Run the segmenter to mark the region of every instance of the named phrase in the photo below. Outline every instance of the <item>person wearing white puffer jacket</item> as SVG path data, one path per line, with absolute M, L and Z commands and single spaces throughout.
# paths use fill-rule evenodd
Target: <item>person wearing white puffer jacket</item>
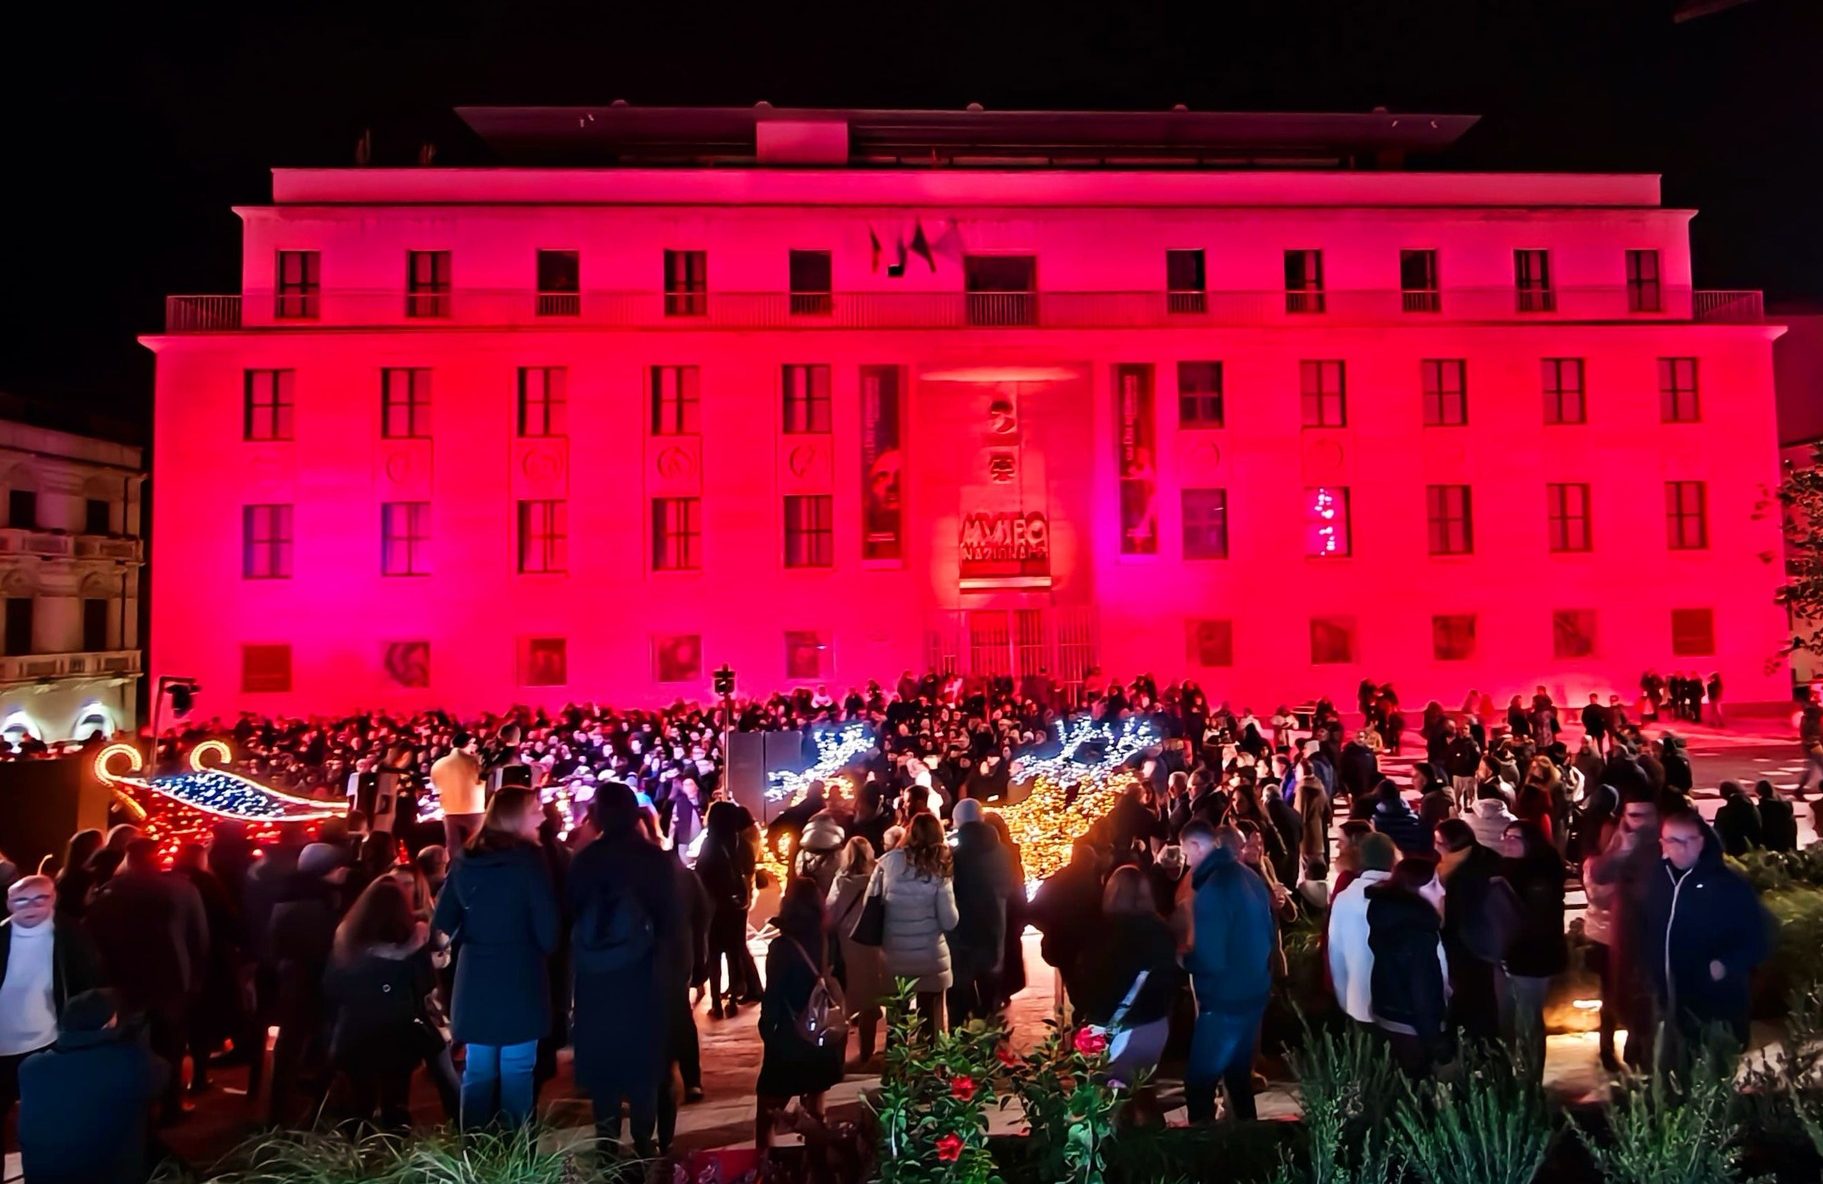
M 960 918 L 953 889 L 953 859 L 937 817 L 923 812 L 913 817 L 902 844 L 881 856 L 869 891 L 884 897 L 884 931 L 882 947 L 888 978 L 915 980 L 916 1003 L 925 1027 L 933 1036 L 944 1028 L 944 993 L 954 982 L 946 934 L 957 926 Z
M 1507 827 L 1518 820 L 1510 809 L 1508 800 L 1501 790 L 1498 782 L 1488 780 L 1477 789 L 1477 799 L 1470 810 L 1464 817 L 1473 831 L 1478 844 L 1498 851 Z

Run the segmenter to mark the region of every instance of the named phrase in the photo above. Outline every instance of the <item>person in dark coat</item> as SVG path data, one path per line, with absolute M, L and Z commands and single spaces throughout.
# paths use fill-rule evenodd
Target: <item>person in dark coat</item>
M 1437 828 L 1438 874 L 1444 885 L 1443 939 L 1449 965 L 1451 988 L 1450 1013 L 1452 1026 L 1476 1041 L 1492 1041 L 1499 1036 L 1500 1007 L 1497 986 L 1501 965 L 1516 926 L 1517 906 L 1509 886 L 1500 879 L 1500 855 L 1476 842 L 1473 830 L 1463 819 L 1448 819 Z
M 1178 962 L 1176 937 L 1154 900 L 1152 882 L 1135 867 L 1116 868 L 1104 888 L 1103 924 L 1097 927 L 1081 952 L 1076 977 L 1080 992 L 1080 1018 L 1087 1023 L 1109 1028 L 1118 1016 L 1120 1028 L 1130 1031 L 1127 1045 L 1109 1066 L 1110 1074 L 1131 1082 L 1139 1072 L 1155 1069 L 1166 1042 L 1170 1020 L 1186 978 Z M 1140 972 L 1146 972 L 1146 980 L 1135 990 Z
M 1603 853 L 1589 860 L 1584 873 L 1592 906 L 1600 898 L 1610 919 L 1606 972 L 1603 982 L 1603 1017 L 1629 1033 L 1624 1053 L 1625 1064 L 1637 1068 L 1645 1065 L 1659 1017 L 1654 1015 L 1644 948 L 1650 937 L 1645 903 L 1653 880 L 1660 876 L 1660 817 L 1655 794 L 1636 786 L 1623 801 L 1620 823 Z M 1606 1066 L 1611 1051 L 1603 1055 Z
M 1693 774 L 1691 765 L 1680 740 L 1675 736 L 1668 733 L 1661 738 L 1659 760 L 1664 768 L 1664 787 L 1688 796 L 1693 790 Z M 1700 710 L 1700 699 L 1697 704 Z
M 104 844 L 101 830 L 91 828 L 78 831 L 71 837 L 56 871 L 57 913 L 79 920 L 85 915 L 91 896 L 98 881 L 89 863 Z
M 1017 890 L 1006 900 L 1006 917 L 1003 953 L 998 980 L 999 994 L 996 1009 L 1004 1009 L 1015 994 L 1024 989 L 1027 983 L 1023 937 L 1026 928 L 1029 908 L 1025 893 L 1026 875 L 1019 847 L 1012 839 L 1008 825 L 999 813 L 988 812 L 984 820 L 994 829 L 1008 860 Z
M 1450 1060 L 1452 1052 L 1444 974 L 1440 915 L 1422 893 L 1433 877 L 1435 864 L 1427 859 L 1405 858 L 1395 865 L 1390 878 L 1366 886 L 1369 949 L 1373 955 L 1370 996 L 1375 1026 L 1384 1034 L 1399 1065 L 1412 1078 L 1427 1078 L 1436 1065 Z
M 121 1023 L 116 995 L 108 990 L 92 990 L 73 996 L 61 1012 L 58 1039 L 51 1049 L 28 1059 L 20 1068 L 20 1110 L 17 1130 L 24 1179 L 34 1184 L 139 1184 L 147 1178 L 148 1118 L 153 1101 L 163 1091 L 169 1066 L 151 1053 L 140 1029 Z
M 124 1006 L 146 1017 L 153 1049 L 170 1066 L 162 1108 L 162 1121 L 175 1122 L 181 1118 L 181 1069 L 187 1046 L 188 1021 L 194 996 L 201 990 L 208 966 L 209 936 L 205 907 L 197 890 L 182 875 L 160 871 L 155 841 L 137 837 L 128 842 L 121 868 L 96 893 L 85 922 L 99 949 L 111 983 L 118 984 Z
M 1338 773 L 1339 783 L 1343 791 L 1349 795 L 1352 815 L 1356 805 L 1371 802 L 1374 788 L 1381 779 L 1376 755 L 1361 739 L 1357 732 L 1342 749 Z
M 1793 804 L 1780 796 L 1770 781 L 1762 779 L 1756 782 L 1755 789 L 1761 829 L 1761 839 L 1767 851 L 1790 852 L 1798 849 L 1798 831 Z
M 574 974 L 574 1068 L 577 1085 L 593 1100 L 597 1145 L 606 1153 L 619 1145 L 622 1101 L 629 1110 L 633 1153 L 650 1159 L 655 1149 L 660 1086 L 669 1072 L 670 1024 L 665 1020 L 674 999 L 685 939 L 672 860 L 650 839 L 632 789 L 612 781 L 597 789 L 589 814 L 600 837 L 575 855 L 568 888 Z
M 405 1131 L 411 1126 L 410 1087 L 412 1073 L 442 1037 L 428 1024 L 423 1004 L 437 982 L 428 951 L 429 925 L 415 920 L 407 893 L 394 877 L 381 877 L 367 887 L 337 929 L 331 961 L 325 976 L 325 994 L 333 1020 L 329 1046 L 330 1065 L 347 1076 L 352 1088 L 354 1117 L 361 1122 L 376 1121 L 381 1130 Z
M 714 801 L 706 814 L 704 836 L 695 867 L 712 905 L 709 935 L 709 981 L 712 1017 L 718 1019 L 737 1012 L 739 1002 L 757 1000 L 760 984 L 745 970 L 751 958 L 746 949 L 747 920 L 754 894 L 754 865 L 741 822 L 752 817 L 741 807 L 730 801 Z M 727 971 L 726 990 L 722 986 L 724 965 Z
M 1402 855 L 1431 855 L 1435 849 L 1431 835 L 1417 815 L 1406 802 L 1397 784 L 1389 779 L 1383 779 L 1379 784 L 1372 820 L 1373 829 L 1385 835 L 1392 840 Z
M 487 1125 L 500 1116 L 511 1126 L 522 1126 L 532 1118 L 537 1044 L 552 1026 L 547 960 L 560 941 L 559 914 L 547 866 L 536 841 L 542 816 L 536 795 L 529 788 L 505 787 L 493 794 L 482 825 L 452 867 L 434 912 L 433 927 L 448 936 L 455 967 L 451 1020 L 454 1039 L 468 1046 L 461 1088 L 461 1123 L 465 1130 Z
M 1666 1034 L 1687 1045 L 1699 1045 L 1709 1028 L 1720 1025 L 1743 1048 L 1748 1035 L 1750 973 L 1770 954 L 1769 919 L 1746 878 L 1725 865 L 1720 840 L 1693 810 L 1666 816 L 1660 828 L 1661 861 L 1649 880 L 1644 906 L 1645 934 L 1642 955 L 1658 1012 L 1667 1018 Z
M 834 943 L 829 939 L 823 895 L 813 882 L 799 878 L 786 887 L 775 924 L 777 932 L 769 947 L 758 1029 L 762 1042 L 762 1062 L 756 1085 L 755 1145 L 763 1157 L 770 1148 L 775 1119 L 793 1097 L 800 1099 L 804 1113 L 819 1121 L 823 1118 L 825 1093 L 841 1079 L 845 1042 L 814 1045 L 800 1033 L 798 1021 L 819 981 L 834 979 L 829 967 Z
M 1739 781 L 1725 780 L 1720 783 L 1722 802 L 1714 818 L 1714 828 L 1720 840 L 1724 854 L 1738 858 L 1763 846 L 1762 819 L 1758 808 Z
M 700 879 L 683 862 L 680 854 L 673 848 L 671 860 L 679 905 L 677 937 L 667 944 L 672 976 L 666 985 L 671 994 L 668 1058 L 678 1065 L 686 1102 L 698 1102 L 704 1097 L 699 1039 L 690 998 L 691 989 L 705 983 L 708 973 L 708 937 L 713 907 Z M 668 1118 L 674 1131 L 675 1106 L 667 1106 L 671 1091 L 661 1090 L 659 1116 L 661 1142 L 669 1145 Z
M 984 819 L 979 802 L 967 799 L 957 803 L 951 818 L 955 835 L 953 884 L 960 921 L 947 935 L 953 978 L 948 1000 L 948 1014 L 953 1025 L 994 1016 L 1001 996 L 999 974 L 1005 954 L 1006 921 L 1010 900 L 1024 889 L 1016 880 L 1008 852 L 1001 846 L 997 832 Z
M 208 1067 L 211 1056 L 229 1038 L 241 1030 L 240 997 L 240 966 L 245 939 L 239 907 L 224 882 L 211 871 L 209 850 L 202 843 L 189 843 L 179 850 L 173 869 L 195 887 L 203 904 L 208 930 L 208 957 L 199 990 L 194 994 L 188 1024 L 188 1036 L 193 1068 L 189 1088 L 192 1094 L 209 1090 Z
M 1187 949 L 1183 965 L 1192 978 L 1197 1014 L 1185 1079 L 1186 1110 L 1192 1124 L 1213 1122 L 1217 1086 L 1225 1087 L 1230 1117 L 1251 1121 L 1256 1115 L 1251 1075 L 1254 1052 L 1271 987 L 1272 963 L 1278 947 L 1271 898 L 1265 882 L 1241 862 L 1244 838 L 1232 826 L 1215 830 L 1195 821 L 1185 828 L 1181 843 L 1192 867 Z
M 1072 1002 L 1075 998 L 1074 978 L 1080 952 L 1099 920 L 1102 885 L 1098 851 L 1087 839 L 1078 839 L 1073 846 L 1070 862 L 1043 881 L 1029 907 L 1028 917 L 1042 935 L 1040 951 L 1045 962 L 1056 969 Z
M 1545 1050 L 1544 1008 L 1551 981 L 1568 967 L 1568 952 L 1564 925 L 1565 869 L 1563 860 L 1542 830 L 1530 822 L 1509 822 L 1501 839 L 1501 876 L 1513 893 L 1519 907 L 1516 929 L 1507 945 L 1501 981 L 1501 1028 L 1505 1038 L 1525 1046 L 1529 1056 L 1528 1067 L 1536 1081 L 1542 1078 Z

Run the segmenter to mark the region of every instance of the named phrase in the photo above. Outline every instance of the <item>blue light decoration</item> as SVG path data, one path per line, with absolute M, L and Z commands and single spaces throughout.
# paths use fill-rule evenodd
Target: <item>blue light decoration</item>
M 814 737 L 818 750 L 818 757 L 811 767 L 802 772 L 770 772 L 766 797 L 768 801 L 795 802 L 813 781 L 829 782 L 839 779 L 839 774 L 870 749 L 873 743 L 870 727 L 861 723 L 851 723 L 840 729 L 821 732 Z
M 1015 759 L 1009 776 L 1014 784 L 1030 786 L 1025 799 L 998 809 L 1020 851 L 1027 877 L 1028 898 L 1040 882 L 1068 863 L 1073 843 L 1115 806 L 1119 794 L 1138 777 L 1129 766 L 1134 757 L 1160 741 L 1149 721 L 1131 716 L 1118 728 L 1083 716 L 1056 725 L 1062 751 L 1054 757 L 1023 756 Z M 1094 760 L 1081 760 L 1085 748 L 1100 741 L 1106 746 Z

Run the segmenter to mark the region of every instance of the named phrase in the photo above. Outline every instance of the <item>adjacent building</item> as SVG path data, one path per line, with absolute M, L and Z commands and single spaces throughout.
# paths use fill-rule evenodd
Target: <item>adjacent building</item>
M 172 297 L 157 352 L 153 668 L 204 682 L 212 707 L 277 711 L 705 697 L 712 666 L 732 664 L 745 690 L 858 683 L 927 667 L 1056 678 L 1187 677 L 1255 710 L 1387 680 L 1409 701 L 1488 692 L 1632 693 L 1643 670 L 1721 672 L 1735 701 L 1786 699 L 1777 515 L 1765 503 L 1779 473 L 1771 342 L 1758 294 L 1694 288 L 1686 211 L 1663 207 L 1656 176 L 1467 173 L 1403 168 L 1409 157 L 1446 150 L 1472 117 L 648 109 L 466 109 L 461 112 L 501 163 L 491 168 L 276 169 L 272 204 L 245 208 L 241 293 Z
M 9 418 L 0 420 L 0 489 L 4 495 L 4 526 L 0 526 L 0 603 L 5 607 L 0 632 L 0 738 L 13 743 L 27 736 L 51 742 L 134 728 L 142 663 L 138 637 L 143 553 L 140 535 L 143 468 L 139 447 Z

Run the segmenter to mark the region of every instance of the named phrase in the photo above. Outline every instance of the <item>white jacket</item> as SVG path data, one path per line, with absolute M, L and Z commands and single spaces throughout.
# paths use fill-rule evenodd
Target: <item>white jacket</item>
M 891 978 L 917 978 L 919 991 L 942 990 L 954 985 L 946 934 L 960 921 L 951 878 L 924 878 L 913 871 L 902 849 L 894 849 L 881 857 L 875 873 L 876 890 L 885 897 L 885 920 L 883 950 L 886 972 Z
M 1357 1022 L 1372 1024 L 1371 987 L 1373 955 L 1369 940 L 1366 887 L 1390 878 L 1390 872 L 1364 871 L 1332 899 L 1328 926 L 1328 961 L 1336 998 L 1346 1013 Z
M 1498 852 L 1500 842 L 1508 826 L 1518 820 L 1504 801 L 1496 799 L 1482 799 L 1474 802 L 1471 810 L 1465 818 L 1473 831 L 1478 844 Z

